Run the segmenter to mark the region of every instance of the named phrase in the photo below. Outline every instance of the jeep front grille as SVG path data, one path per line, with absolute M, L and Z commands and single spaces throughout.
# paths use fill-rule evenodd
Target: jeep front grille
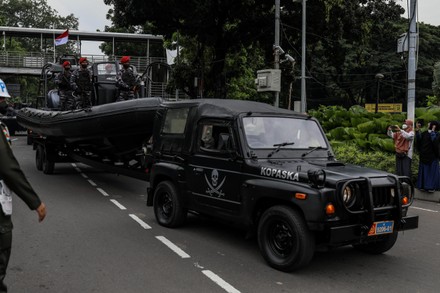
M 374 208 L 390 206 L 393 205 L 393 198 L 391 194 L 392 192 L 392 187 L 374 187 L 372 188 L 373 198 L 373 204 Z

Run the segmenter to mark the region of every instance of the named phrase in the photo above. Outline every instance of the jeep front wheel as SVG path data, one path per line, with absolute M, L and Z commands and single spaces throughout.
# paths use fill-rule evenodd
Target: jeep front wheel
M 258 241 L 261 253 L 270 266 L 279 270 L 289 272 L 304 266 L 308 264 L 314 255 L 315 245 L 314 236 L 309 230 L 301 214 L 289 207 L 285 206 L 274 206 L 265 211 L 262 216 L 258 226 Z
M 182 200 L 176 188 L 172 182 L 168 181 L 164 181 L 159 183 L 154 193 L 154 210 L 156 219 L 159 224 L 163 226 L 172 228 L 177 227 L 183 225 L 186 219 L 187 213 L 186 209 L 183 208 Z
M 369 254 L 381 254 L 389 250 L 393 247 L 397 240 L 398 236 L 398 232 L 393 232 L 393 233 L 386 235 L 383 236 L 384 238 L 375 242 L 368 243 L 364 244 L 359 244 L 353 245 L 354 248 L 360 251 L 365 252 Z

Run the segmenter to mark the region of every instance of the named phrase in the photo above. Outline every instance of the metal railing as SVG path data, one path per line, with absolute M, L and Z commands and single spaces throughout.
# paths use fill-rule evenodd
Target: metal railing
M 50 62 L 54 62 L 54 58 L 53 53 L 30 52 L 8 51 L 0 51 L 0 67 L 28 68 L 42 68 L 46 64 Z M 162 57 L 153 57 L 131 56 L 131 64 L 135 66 L 140 73 L 144 71 L 149 64 L 156 62 L 161 62 L 166 63 L 166 58 Z M 111 61 L 120 60 L 121 56 L 92 55 L 85 54 L 84 56 L 91 62 Z

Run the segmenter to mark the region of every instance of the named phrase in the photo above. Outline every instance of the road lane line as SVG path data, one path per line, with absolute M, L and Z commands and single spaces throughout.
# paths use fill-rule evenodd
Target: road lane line
M 156 238 L 160 241 L 177 254 L 182 258 L 190 258 L 190 256 L 177 246 L 173 243 L 163 236 L 156 236 Z
M 97 185 L 95 182 L 90 179 L 88 181 L 92 186 L 96 187 Z
M 80 169 L 77 167 L 73 168 L 78 172 L 81 173 L 82 172 L 81 169 Z
M 84 173 L 80 173 L 83 178 L 88 179 L 89 177 Z
M 218 285 L 226 291 L 226 292 L 231 293 L 240 293 L 240 291 L 236 289 L 217 275 L 211 271 L 209 270 L 203 270 L 202 273 L 209 278 Z
M 106 193 L 103 189 L 99 188 L 96 189 L 101 193 L 101 194 L 105 196 L 109 196 L 110 195 Z
M 140 219 L 140 218 L 133 214 L 129 214 L 129 216 L 139 224 L 140 224 L 141 227 L 145 229 L 151 229 L 151 226 L 150 226 L 146 223 Z
M 428 209 L 412 206 L 410 207 L 412 208 L 425 211 L 430 212 L 437 213 L 440 211 Z
M 116 200 L 112 199 L 109 200 L 116 205 L 116 206 L 122 210 L 126 210 L 126 207 L 121 204 Z
M 76 163 L 72 163 L 70 164 L 74 167 L 77 167 Z

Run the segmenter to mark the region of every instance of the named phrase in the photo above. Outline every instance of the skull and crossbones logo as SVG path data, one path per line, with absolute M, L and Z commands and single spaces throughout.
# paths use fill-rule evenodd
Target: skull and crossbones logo
M 212 196 L 213 194 L 217 196 L 218 197 L 222 197 L 224 196 L 224 192 L 222 192 L 221 188 L 225 182 L 226 178 L 226 175 L 223 179 L 219 184 L 219 174 L 218 170 L 214 169 L 211 174 L 211 180 L 209 180 L 205 173 L 205 179 L 208 185 L 207 193 Z

